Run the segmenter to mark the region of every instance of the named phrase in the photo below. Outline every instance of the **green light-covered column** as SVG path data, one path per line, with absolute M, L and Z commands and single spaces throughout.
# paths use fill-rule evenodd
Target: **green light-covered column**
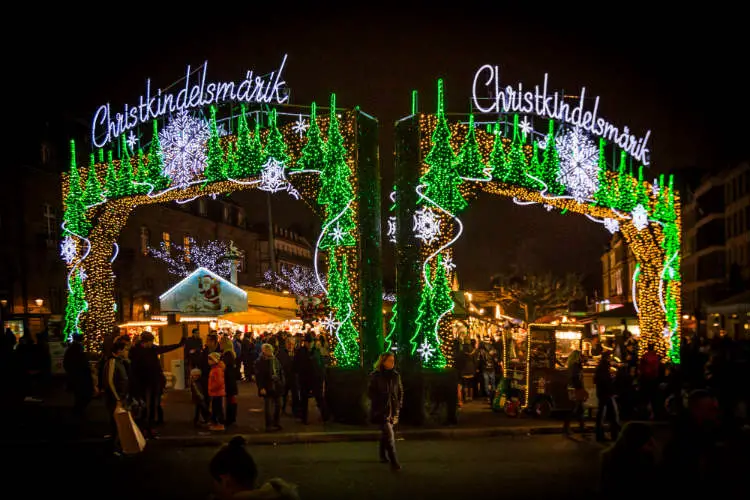
M 360 268 L 361 312 L 361 343 L 364 367 L 368 370 L 373 365 L 384 348 L 383 317 L 382 309 L 383 305 L 382 245 L 381 228 L 381 197 L 380 164 L 378 141 L 378 123 L 376 119 L 358 110 L 356 116 L 357 124 L 356 131 L 357 177 L 359 198 L 358 223 L 360 250 Z

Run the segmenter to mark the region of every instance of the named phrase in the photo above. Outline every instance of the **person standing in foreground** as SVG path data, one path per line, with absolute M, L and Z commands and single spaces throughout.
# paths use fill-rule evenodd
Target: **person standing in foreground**
M 226 393 L 224 375 L 225 366 L 221 359 L 221 354 L 214 352 L 208 356 L 210 368 L 208 383 L 208 392 L 211 402 L 211 426 L 208 428 L 213 431 L 221 431 L 225 430 L 224 421 L 223 401 Z
M 281 430 L 280 421 L 280 409 L 281 404 L 280 399 L 284 391 L 284 371 L 279 361 L 274 355 L 274 347 L 270 344 L 262 344 L 262 354 L 256 363 L 255 371 L 256 375 L 256 381 L 259 394 L 264 400 L 264 410 L 265 416 L 266 432 L 276 431 Z
M 104 374 L 105 374 L 104 393 L 106 410 L 110 421 L 112 450 L 115 454 L 119 454 L 116 448 L 118 444 L 119 440 L 114 414 L 116 409 L 125 405 L 128 394 L 128 377 L 121 356 L 124 350 L 124 343 L 118 341 L 113 344 L 110 350 L 110 356 L 105 365 Z
M 247 452 L 245 439 L 241 436 L 235 436 L 213 456 L 209 465 L 209 471 L 214 482 L 215 498 L 219 500 L 240 499 L 273 499 L 298 500 L 299 496 L 295 485 L 288 483 L 280 478 L 271 479 L 259 488 L 255 487 L 258 474 L 257 467 L 251 455 Z
M 395 439 L 393 426 L 397 424 L 403 400 L 403 388 L 400 375 L 395 369 L 395 358 L 393 353 L 387 352 L 380 355 L 370 379 L 368 394 L 371 401 L 371 422 L 381 426 L 381 436 L 379 446 L 380 461 L 384 463 L 390 463 L 392 470 L 401 470 L 401 466 L 398 461 L 395 448 Z

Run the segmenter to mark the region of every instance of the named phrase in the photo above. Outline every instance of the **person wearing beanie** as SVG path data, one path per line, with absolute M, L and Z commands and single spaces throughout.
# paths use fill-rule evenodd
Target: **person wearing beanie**
M 226 393 L 224 377 L 224 372 L 225 366 L 221 359 L 221 355 L 217 352 L 213 352 L 208 355 L 210 370 L 208 384 L 208 393 L 211 403 L 211 426 L 208 428 L 213 431 L 221 431 L 225 429 L 224 424 L 223 400 Z
M 215 497 L 219 500 L 242 499 L 265 499 L 300 500 L 296 485 L 287 482 L 280 478 L 274 478 L 263 484 L 260 488 L 256 488 L 258 473 L 257 465 L 246 449 L 246 440 L 241 436 L 235 436 L 225 445 L 219 449 L 209 463 L 209 472 L 214 482 Z
M 205 389 L 202 383 L 202 374 L 201 370 L 197 368 L 193 368 L 190 372 L 190 387 L 192 400 L 194 404 L 194 426 L 199 427 L 208 424 L 210 417 L 210 412 L 208 408 L 208 401 Z

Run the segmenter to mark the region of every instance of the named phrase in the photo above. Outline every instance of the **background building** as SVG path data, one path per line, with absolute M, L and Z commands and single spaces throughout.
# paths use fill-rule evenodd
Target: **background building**
M 632 292 L 631 281 L 636 262 L 634 254 L 619 232 L 613 235 L 608 249 L 601 258 L 602 266 L 602 301 L 606 303 L 623 305 L 632 302 Z

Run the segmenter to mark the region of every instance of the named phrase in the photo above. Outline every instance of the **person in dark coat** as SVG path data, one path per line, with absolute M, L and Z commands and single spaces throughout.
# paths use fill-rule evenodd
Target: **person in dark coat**
M 564 433 L 569 434 L 571 420 L 575 418 L 578 422 L 581 433 L 585 431 L 584 418 L 584 403 L 588 398 L 588 394 L 584 387 L 583 380 L 583 362 L 580 350 L 573 350 L 566 361 L 566 366 L 569 373 L 569 382 L 568 389 L 571 401 L 572 407 L 570 411 L 566 413 L 564 421 Z
M 243 337 L 241 348 L 241 359 L 243 366 L 243 377 L 245 381 L 252 381 L 255 358 L 255 346 L 253 340 L 253 336 L 252 332 L 246 332 Z
M 461 375 L 461 383 L 462 403 L 470 402 L 473 398 L 475 382 L 475 378 L 477 373 L 476 356 L 476 352 L 469 343 L 464 343 L 459 353 L 458 364 Z
M 287 407 L 288 397 L 291 392 L 292 398 L 291 406 L 293 415 L 297 415 L 299 411 L 299 398 L 298 389 L 294 374 L 294 366 L 293 362 L 294 348 L 294 341 L 292 337 L 288 337 L 283 345 L 278 352 L 277 357 L 283 369 L 286 382 L 282 396 L 282 413 L 287 414 Z
M 303 344 L 296 352 L 294 358 L 294 371 L 297 377 L 297 381 L 300 392 L 300 416 L 303 424 L 308 424 L 308 401 L 311 394 L 315 399 L 323 420 L 328 421 L 328 410 L 323 395 L 323 383 L 324 377 L 323 373 L 324 367 L 319 353 L 314 346 L 314 336 L 309 332 L 305 337 Z
M 189 375 L 194 368 L 200 368 L 200 359 L 203 346 L 203 342 L 198 328 L 194 328 L 191 333 L 193 334 L 185 340 L 184 349 L 184 359 L 186 378 L 186 380 L 190 379 L 186 376 Z
M 110 424 L 110 443 L 113 452 L 118 453 L 117 446 L 119 441 L 114 413 L 118 407 L 126 405 L 127 401 L 129 387 L 127 374 L 124 366 L 122 362 L 121 357 L 125 347 L 123 343 L 118 341 L 114 343 L 110 351 L 110 356 L 105 364 L 104 371 L 104 385 L 103 383 L 105 405 Z
M 238 392 L 238 382 L 237 371 L 233 368 L 235 365 L 235 353 L 231 350 L 226 350 L 222 356 L 222 362 L 226 365 L 224 377 L 225 387 L 225 406 L 226 410 L 225 423 L 226 428 L 236 424 L 238 404 L 237 400 Z
M 82 343 L 83 336 L 79 334 L 73 334 L 73 341 L 66 350 L 63 359 L 63 367 L 66 373 L 68 388 L 73 394 L 74 400 L 73 413 L 78 418 L 82 418 L 88 405 L 93 397 L 94 389 L 94 385 L 92 373 L 90 365 Z
M 157 417 L 161 403 L 161 398 L 166 385 L 166 381 L 159 356 L 163 354 L 177 349 L 183 346 L 185 342 L 184 338 L 177 344 L 161 346 L 154 346 L 154 335 L 150 332 L 143 332 L 140 337 L 141 341 L 139 347 L 133 347 L 130 352 L 131 374 L 138 387 L 138 391 L 142 394 L 146 405 L 146 414 L 143 419 L 144 429 L 144 434 L 150 437 L 155 437 L 153 427 L 156 423 Z
M 393 428 L 398 422 L 400 410 L 403 402 L 403 388 L 400 375 L 395 369 L 395 356 L 390 352 L 381 354 L 370 377 L 368 392 L 371 403 L 371 422 L 381 427 L 381 436 L 379 444 L 379 454 L 381 462 L 390 464 L 393 470 L 401 470 L 395 447 L 395 437 Z
M 16 352 L 22 371 L 20 380 L 18 381 L 23 389 L 23 393 L 27 402 L 41 402 L 41 400 L 32 396 L 38 391 L 44 371 L 45 355 L 35 333 L 27 331 L 21 338 L 16 348 Z
M 596 392 L 598 403 L 595 431 L 597 441 L 605 441 L 603 425 L 603 420 L 605 413 L 609 423 L 611 436 L 613 441 L 617 440 L 619 429 L 619 418 L 617 404 L 614 398 L 615 396 L 614 383 L 610 369 L 610 352 L 603 352 L 594 374 L 594 382 L 596 386 Z
M 280 419 L 280 399 L 284 389 L 284 371 L 279 361 L 274 355 L 274 350 L 272 344 L 262 344 L 262 356 L 257 360 L 255 368 L 257 386 L 259 395 L 264 399 L 264 408 L 266 428 L 266 432 L 276 431 L 281 430 Z

